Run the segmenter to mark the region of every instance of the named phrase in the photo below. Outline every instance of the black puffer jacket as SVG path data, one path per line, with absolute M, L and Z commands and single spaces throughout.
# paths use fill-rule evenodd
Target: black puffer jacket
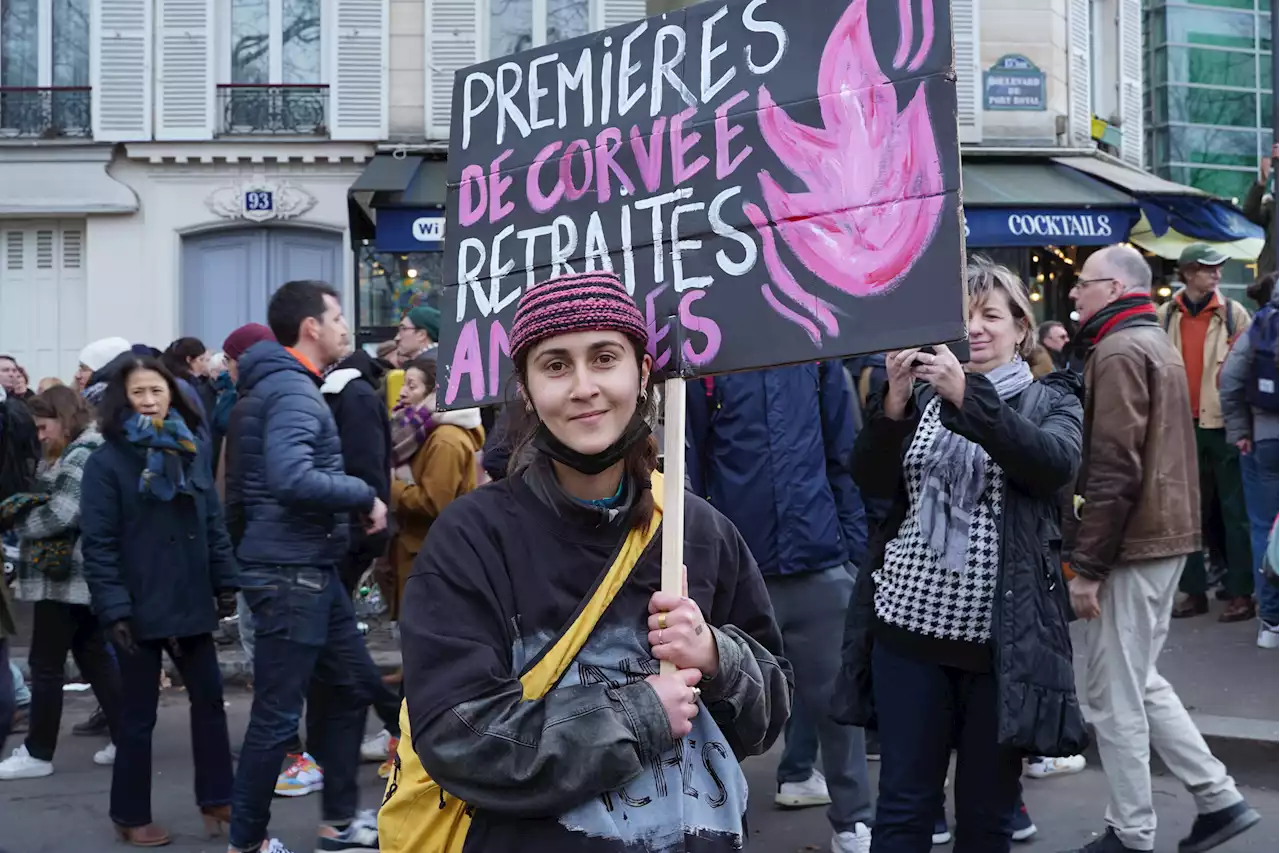
M 992 632 L 999 707 L 998 736 L 1001 745 L 1038 755 L 1057 756 L 1079 754 L 1089 742 L 1076 694 L 1068 629 L 1070 602 L 1060 570 L 1059 490 L 1073 481 L 1080 461 L 1083 417 L 1078 377 L 1060 371 L 1045 377 L 1005 404 L 985 376 L 969 375 L 962 409 L 941 403 L 942 425 L 982 446 L 1006 476 L 1001 526 L 1001 555 L 992 616 Z M 919 423 L 919 416 L 935 393 L 926 385 L 916 389 L 914 412 L 899 422 L 885 417 L 880 393 L 869 403 L 868 422 L 855 444 L 853 477 L 865 496 L 893 500 L 888 520 L 874 532 L 868 554 L 869 571 L 860 572 L 846 623 L 842 669 L 831 712 L 839 722 L 876 728 L 871 681 L 872 624 L 874 620 L 874 574 L 883 565 L 885 545 L 895 537 L 909 507 L 901 464 Z

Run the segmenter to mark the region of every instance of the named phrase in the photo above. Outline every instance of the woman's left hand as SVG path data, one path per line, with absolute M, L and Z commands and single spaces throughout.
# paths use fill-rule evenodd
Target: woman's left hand
M 945 345 L 938 345 L 933 354 L 921 353 L 916 357 L 919 363 L 913 370 L 913 376 L 927 382 L 934 388 L 940 397 L 958 408 L 962 407 L 965 390 L 966 377 L 962 366 L 949 347 Z
M 697 603 L 687 596 L 687 580 L 685 587 L 686 595 L 680 596 L 660 591 L 654 593 L 649 601 L 648 638 L 654 657 L 660 661 L 669 661 L 679 669 L 698 669 L 708 679 L 718 672 L 718 650 L 713 632 L 706 622 Z

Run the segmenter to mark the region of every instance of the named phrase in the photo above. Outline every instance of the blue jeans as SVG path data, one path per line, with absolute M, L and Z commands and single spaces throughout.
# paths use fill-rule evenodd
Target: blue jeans
M 242 591 L 254 615 L 254 700 L 235 779 L 230 845 L 237 850 L 256 851 L 266 836 L 275 784 L 289 741 L 295 738 L 305 702 L 309 705 L 307 738 L 309 750 L 325 773 L 322 801 L 322 821 L 333 824 L 348 823 L 358 814 L 357 774 L 366 710 L 373 698 L 366 673 L 372 664 L 364 641 L 357 628 L 354 609 L 335 567 L 302 568 L 252 566 L 242 573 Z
M 31 700 L 31 692 L 24 679 L 21 671 L 15 663 L 10 661 L 8 666 L 12 679 L 15 704 L 19 707 L 24 707 L 30 704 Z
M 1251 453 L 1240 455 L 1241 473 L 1249 524 L 1254 570 L 1255 586 L 1260 618 L 1272 626 L 1280 622 L 1280 590 L 1264 578 L 1262 570 L 1269 534 L 1276 519 L 1280 500 L 1280 440 L 1270 439 L 1256 442 Z
M 16 708 L 15 693 L 13 678 L 8 652 L 8 642 L 6 638 L 0 636 L 0 751 L 5 746 L 5 742 L 10 732 L 13 716 Z
M 944 784 L 952 749 L 958 754 L 955 784 L 956 825 L 954 853 L 1008 853 L 1011 845 L 1011 816 L 1018 802 L 1022 754 L 999 746 L 996 679 L 992 673 L 973 673 L 922 661 L 896 653 L 877 641 L 872 656 L 872 686 L 879 725 L 881 764 L 872 853 L 919 853 L 930 849 L 935 819 L 944 813 Z
M 133 654 L 117 651 L 121 682 L 120 719 L 115 739 L 117 754 L 113 769 L 109 812 L 115 824 L 133 828 L 151 823 L 152 741 L 157 714 L 162 656 L 167 651 L 181 675 L 190 703 L 190 723 L 197 806 L 206 807 L 224 806 L 231 801 L 232 761 L 216 645 L 210 633 L 164 641 L 141 641 Z

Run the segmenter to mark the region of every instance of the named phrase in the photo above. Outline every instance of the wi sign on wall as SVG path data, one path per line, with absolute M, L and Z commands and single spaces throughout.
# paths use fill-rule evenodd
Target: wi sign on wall
M 649 323 L 650 350 L 660 374 L 705 375 L 956 340 L 964 336 L 963 241 L 950 7 L 947 0 L 751 0 L 708 3 L 461 70 L 456 76 L 451 145 L 441 363 L 442 405 L 454 408 L 498 401 L 510 368 L 506 332 L 521 293 L 558 274 L 608 268 L 619 275 Z

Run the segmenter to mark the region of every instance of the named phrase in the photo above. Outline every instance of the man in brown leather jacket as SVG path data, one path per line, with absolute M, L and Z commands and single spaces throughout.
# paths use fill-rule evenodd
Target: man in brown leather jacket
M 1198 814 L 1190 835 L 1179 843 L 1179 853 L 1207 852 L 1260 820 L 1243 799 L 1225 768 L 1211 753 L 1171 686 L 1155 669 L 1168 630 L 1172 604 L 1188 554 L 1200 548 L 1199 481 L 1186 371 L 1180 356 L 1160 327 L 1150 298 L 1151 272 L 1144 258 L 1130 246 L 1111 246 L 1088 258 L 1071 293 L 1083 324 L 1072 345 L 1083 351 L 1086 394 L 1083 457 L 1076 490 L 1076 524 L 1070 591 L 1075 612 L 1086 620 L 1087 694 L 1099 752 L 1110 788 L 1106 833 L 1075 853 L 1119 853 L 1154 850 L 1156 823 L 1150 776 L 1150 747 L 1154 744 L 1161 759 L 1195 796 Z

